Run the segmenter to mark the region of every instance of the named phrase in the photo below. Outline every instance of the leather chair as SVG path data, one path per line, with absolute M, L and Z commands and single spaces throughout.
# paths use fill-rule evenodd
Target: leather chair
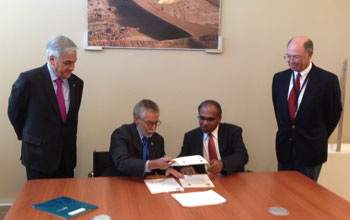
M 95 150 L 93 152 L 93 170 L 90 174 L 89 172 L 89 177 L 101 177 L 118 176 L 118 173 L 115 167 L 111 157 L 108 151 L 101 151 L 99 152 Z

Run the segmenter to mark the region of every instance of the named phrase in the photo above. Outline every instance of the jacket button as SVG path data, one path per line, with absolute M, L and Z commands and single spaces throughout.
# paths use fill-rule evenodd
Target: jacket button
M 292 125 L 292 128 L 295 128 L 295 125 Z

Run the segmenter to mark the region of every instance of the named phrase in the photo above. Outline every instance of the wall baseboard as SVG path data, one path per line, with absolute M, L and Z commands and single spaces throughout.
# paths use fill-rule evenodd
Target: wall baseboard
M 4 219 L 5 216 L 12 205 L 12 203 L 0 203 L 0 219 Z

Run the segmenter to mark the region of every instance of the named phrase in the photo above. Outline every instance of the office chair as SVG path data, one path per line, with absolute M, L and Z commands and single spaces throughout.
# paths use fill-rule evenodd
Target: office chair
M 108 151 L 104 151 L 98 152 L 95 150 L 93 152 L 93 170 L 89 175 L 89 177 L 101 177 L 114 176 L 118 176 L 118 174 L 115 168 L 114 164 L 110 155 Z

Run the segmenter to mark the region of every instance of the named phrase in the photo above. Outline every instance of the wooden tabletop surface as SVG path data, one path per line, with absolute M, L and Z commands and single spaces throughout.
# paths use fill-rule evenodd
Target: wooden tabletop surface
M 16 219 L 14 220 L 40 219 L 47 220 L 60 218 L 32 208 L 32 204 L 43 202 L 61 196 L 66 196 L 99 206 L 98 208 L 85 213 L 72 219 L 89 219 L 101 214 L 106 214 L 115 219 L 210 219 L 218 220 L 227 219 L 304 219 L 308 220 L 317 219 L 338 219 L 343 220 L 350 219 L 350 203 L 318 184 L 310 180 L 297 172 L 288 171 L 284 172 L 260 172 L 238 173 L 227 176 L 210 176 L 215 186 L 214 191 L 224 197 L 227 201 L 223 204 L 190 208 L 181 206 L 169 193 L 151 194 L 142 179 L 134 177 L 109 177 L 33 180 L 27 181 L 6 216 L 5 220 Z M 277 206 L 286 208 L 290 213 L 286 216 L 274 216 L 268 212 L 268 207 Z M 184 192 L 203 191 L 209 189 L 185 189 Z

